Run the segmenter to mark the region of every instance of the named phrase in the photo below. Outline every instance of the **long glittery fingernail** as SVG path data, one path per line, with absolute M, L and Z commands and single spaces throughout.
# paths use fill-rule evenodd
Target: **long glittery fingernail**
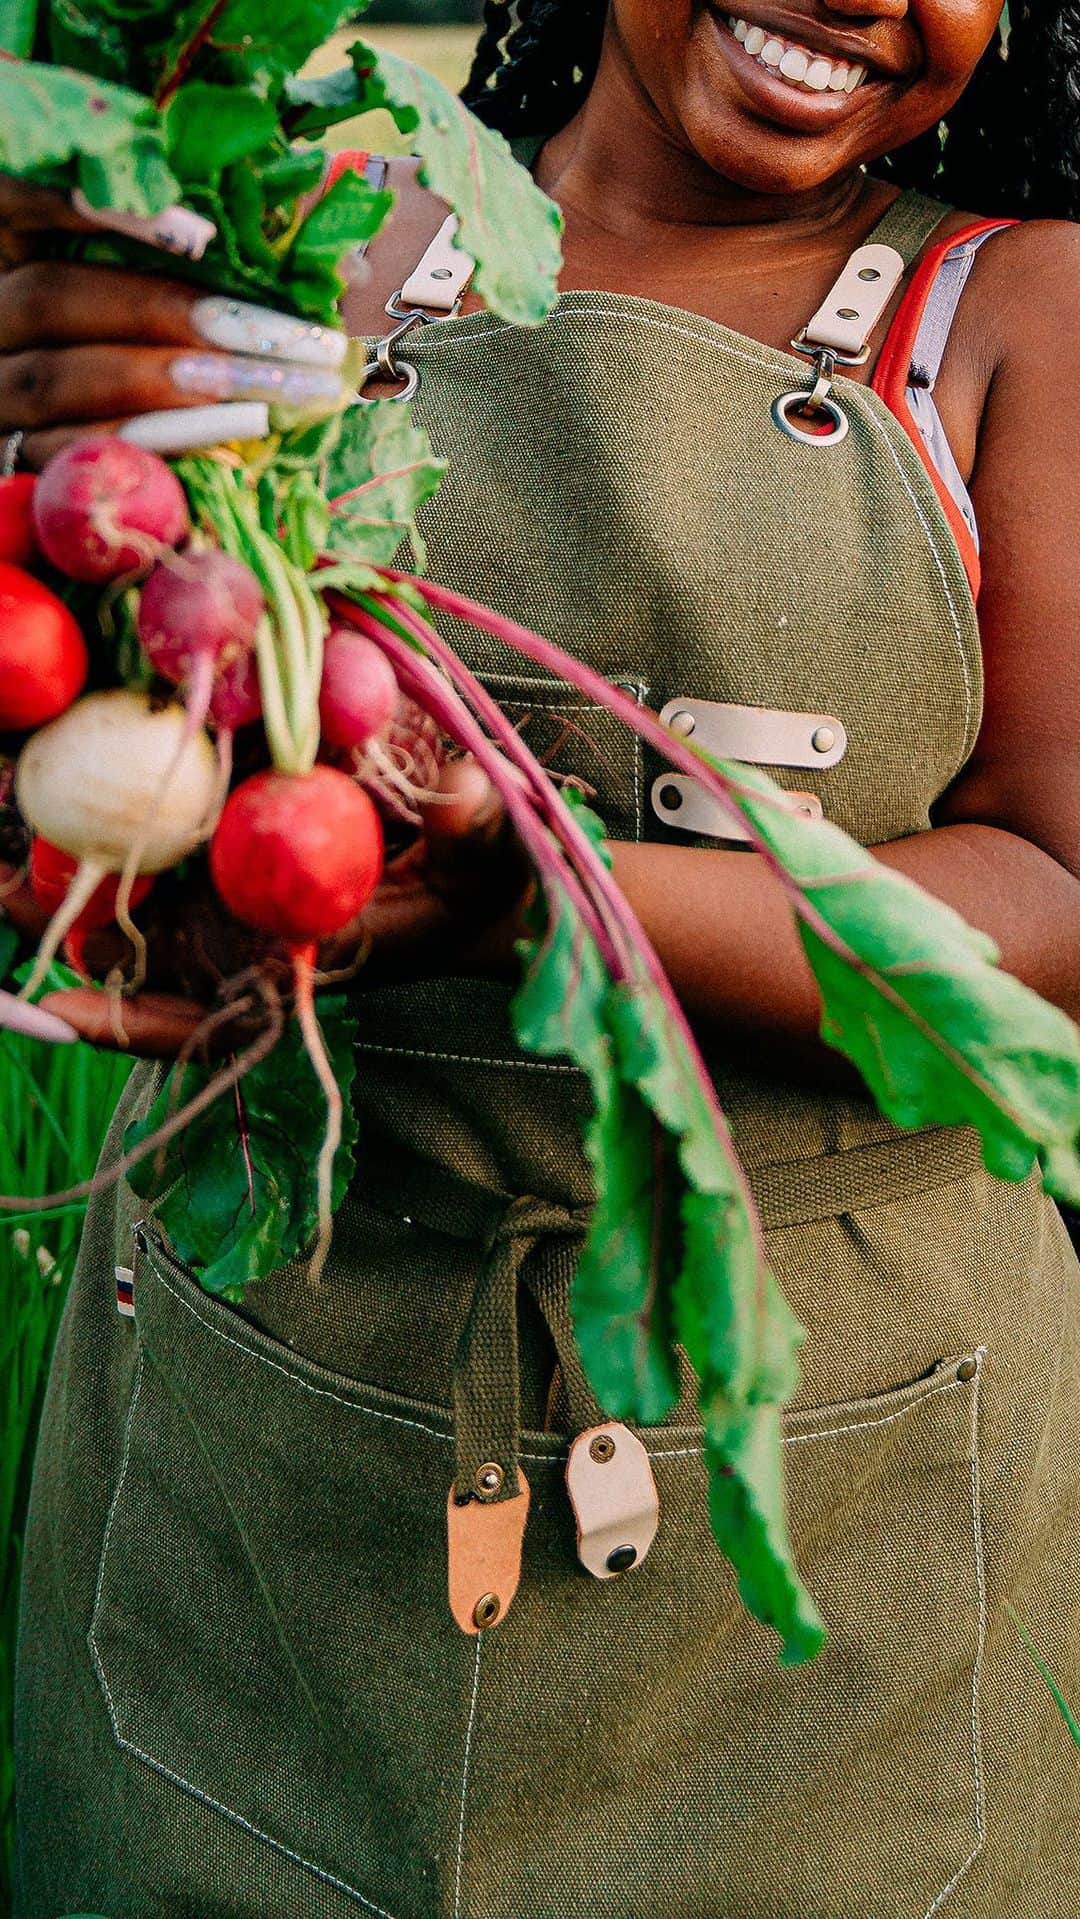
M 190 354 L 172 360 L 169 370 L 171 381 L 177 392 L 224 400 L 254 398 L 291 405 L 337 400 L 342 391 L 342 380 L 333 372 L 302 366 L 283 365 L 271 361 L 214 354 Z
M 341 366 L 347 350 L 348 338 L 341 330 L 305 321 L 263 306 L 218 296 L 206 296 L 196 301 L 190 311 L 191 325 L 206 343 L 230 353 L 275 358 L 288 363 L 335 369 Z

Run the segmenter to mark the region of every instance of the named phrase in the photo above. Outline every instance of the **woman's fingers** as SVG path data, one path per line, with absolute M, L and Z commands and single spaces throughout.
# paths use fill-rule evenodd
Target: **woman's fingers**
M 75 263 L 59 263 L 34 259 L 14 268 L 0 279 L 0 351 L 9 352 L 31 347 L 100 341 L 161 345 L 195 345 L 200 337 L 191 316 L 199 298 L 193 290 L 170 278 Z
M 331 404 L 340 397 L 341 383 L 337 372 L 254 357 L 244 357 L 206 351 L 97 344 L 53 349 L 35 347 L 0 356 L 0 425 L 5 430 L 31 430 L 103 420 L 207 402 L 257 401 L 295 405 Z
M 124 1051 L 146 1058 L 171 1059 L 192 1042 L 207 1018 L 207 1009 L 193 1002 L 165 994 L 145 993 L 126 1000 L 98 988 L 68 988 L 47 994 L 38 1002 L 38 1009 L 59 1019 L 86 1041 L 105 1050 Z M 230 1034 L 224 1029 L 214 1035 L 214 1051 L 229 1051 Z

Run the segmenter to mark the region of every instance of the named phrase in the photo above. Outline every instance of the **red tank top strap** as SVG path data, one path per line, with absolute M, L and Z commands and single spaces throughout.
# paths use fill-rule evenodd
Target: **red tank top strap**
M 928 248 L 919 263 L 904 296 L 881 351 L 871 386 L 904 428 L 927 469 L 955 537 L 974 595 L 978 595 L 981 576 L 979 555 L 968 524 L 934 464 L 911 411 L 907 397 L 914 351 L 927 306 L 947 256 L 956 248 L 1017 222 L 998 219 L 981 219 L 967 224 Z
M 366 171 L 372 156 L 369 151 L 356 149 L 345 149 L 335 154 L 332 158 L 324 179 L 322 191 L 327 192 L 345 173 L 354 172 L 363 175 Z

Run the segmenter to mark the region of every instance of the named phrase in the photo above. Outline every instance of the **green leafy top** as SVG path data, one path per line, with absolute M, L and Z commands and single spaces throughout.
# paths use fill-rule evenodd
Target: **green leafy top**
M 357 46 L 352 67 L 324 81 L 300 81 L 296 72 L 337 27 L 357 14 L 355 0 L 281 0 L 269 16 L 264 0 L 207 0 L 179 9 L 150 0 L 39 0 L 0 0 L 0 47 L 22 58 L 0 62 L 0 168 L 65 192 L 79 186 L 94 206 L 148 217 L 179 201 L 213 222 L 217 234 L 200 261 L 178 263 L 178 269 L 217 288 L 332 322 L 343 290 L 340 261 L 375 235 L 389 212 L 393 197 L 348 172 L 304 214 L 299 203 L 321 181 L 326 157 L 318 148 L 294 148 L 333 123 L 384 104 L 413 136 L 429 184 L 461 213 L 462 243 L 477 261 L 477 286 L 495 312 L 514 323 L 537 324 L 554 301 L 559 260 L 559 216 L 497 136 L 487 131 L 436 80 L 395 58 Z M 142 257 L 135 243 L 110 234 L 76 244 L 95 258 L 123 261 Z

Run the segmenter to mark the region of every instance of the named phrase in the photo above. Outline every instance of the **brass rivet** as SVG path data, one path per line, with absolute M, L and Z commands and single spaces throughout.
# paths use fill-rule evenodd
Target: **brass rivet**
M 871 267 L 865 267 L 858 272 L 859 281 L 872 283 L 880 280 L 881 274 L 878 269 Z
M 500 1600 L 495 1593 L 487 1593 L 477 1602 L 473 1615 L 473 1621 L 477 1628 L 482 1630 L 493 1625 L 499 1617 L 502 1609 Z
M 474 1482 L 477 1493 L 482 1497 L 491 1498 L 501 1490 L 505 1480 L 505 1469 L 496 1462 L 488 1462 L 478 1468 Z
M 600 1434 L 593 1439 L 590 1446 L 590 1457 L 597 1463 L 607 1463 L 613 1458 L 616 1450 L 615 1442 L 609 1434 Z
M 696 719 L 692 713 L 684 710 L 674 713 L 668 723 L 669 730 L 680 737 L 689 737 L 696 730 Z
M 634 1546 L 628 1544 L 611 1551 L 606 1563 L 608 1571 L 614 1574 L 622 1573 L 628 1570 L 636 1563 L 638 1555 L 637 1550 Z
M 836 743 L 836 735 L 833 729 L 823 725 L 815 731 L 812 737 L 812 745 L 815 751 L 824 754 L 832 751 Z
M 660 802 L 664 809 L 671 812 L 676 812 L 680 810 L 683 804 L 683 796 L 679 788 L 672 785 L 665 785 L 660 791 L 659 796 Z
M 977 1376 L 979 1371 L 979 1361 L 974 1357 L 963 1360 L 957 1367 L 957 1378 L 963 1382 L 969 1382 Z

